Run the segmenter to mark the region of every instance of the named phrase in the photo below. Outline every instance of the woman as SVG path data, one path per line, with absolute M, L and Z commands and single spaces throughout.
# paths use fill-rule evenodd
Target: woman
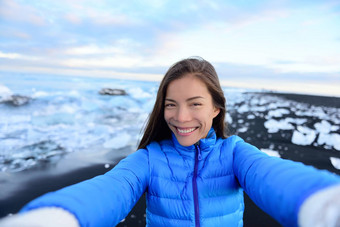
M 336 203 L 333 199 L 339 197 L 340 181 L 339 176 L 294 162 L 268 156 L 237 136 L 226 137 L 225 116 L 226 112 L 224 95 L 214 68 L 210 63 L 200 58 L 189 58 L 176 63 L 169 69 L 160 85 L 155 104 L 137 151 L 123 160 L 112 170 L 103 175 L 45 195 L 34 200 L 24 207 L 18 217 L 9 219 L 7 223 L 13 223 L 17 220 L 26 223 L 39 222 L 44 226 L 48 226 L 47 222 L 41 223 L 41 216 L 51 222 L 62 221 L 57 225 L 78 226 L 113 226 L 120 222 L 129 212 L 142 194 L 146 192 L 147 205 L 146 220 L 148 226 L 242 226 L 244 206 L 243 189 L 255 203 L 284 226 L 310 226 L 310 221 L 314 225 L 318 221 L 325 226 L 330 221 L 334 221 L 339 214 L 339 198 Z M 317 219 L 321 212 L 325 212 L 326 216 L 321 214 L 321 220 Z M 329 213 L 334 214 L 330 218 L 324 219 Z

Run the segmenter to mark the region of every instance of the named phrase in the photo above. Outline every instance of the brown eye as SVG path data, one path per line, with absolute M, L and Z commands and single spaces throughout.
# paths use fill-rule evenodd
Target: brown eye
M 165 104 L 165 107 L 174 107 L 175 105 L 171 103 L 167 103 L 169 104 Z

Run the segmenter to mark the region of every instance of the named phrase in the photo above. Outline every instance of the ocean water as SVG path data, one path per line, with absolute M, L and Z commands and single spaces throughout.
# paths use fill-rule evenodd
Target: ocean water
M 122 154 L 123 148 L 129 147 L 134 151 L 142 134 L 142 129 L 154 104 L 159 82 L 134 81 L 130 80 L 84 77 L 6 73 L 0 72 L 0 172 L 18 172 L 37 165 L 41 162 L 57 162 L 67 154 L 75 152 L 100 152 L 106 150 L 111 151 L 119 157 L 127 154 Z M 263 130 L 270 134 L 279 134 L 284 139 L 288 134 L 291 143 L 303 146 L 313 146 L 336 151 L 340 151 L 340 108 L 311 106 L 305 103 L 299 103 L 268 95 L 255 95 L 247 93 L 259 90 L 238 89 L 227 87 L 223 87 L 227 102 L 227 110 L 226 121 L 235 129 L 234 133 L 246 133 L 257 118 L 264 119 Z M 99 94 L 102 88 L 123 89 L 128 95 L 111 96 Z M 272 144 L 267 147 L 258 147 L 269 155 L 279 156 L 279 148 Z M 332 156 L 331 161 L 335 168 L 339 168 L 340 159 Z M 13 95 L 21 95 L 21 99 L 13 99 Z M 259 139 L 262 135 L 253 135 Z M 22 101 L 16 104 L 15 100 Z

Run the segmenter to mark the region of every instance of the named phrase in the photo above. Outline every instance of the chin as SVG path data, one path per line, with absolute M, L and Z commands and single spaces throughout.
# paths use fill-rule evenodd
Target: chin
M 198 141 L 190 140 L 183 140 L 183 138 L 180 138 L 176 137 L 178 142 L 179 142 L 180 145 L 185 146 L 185 147 L 190 146 L 196 143 Z

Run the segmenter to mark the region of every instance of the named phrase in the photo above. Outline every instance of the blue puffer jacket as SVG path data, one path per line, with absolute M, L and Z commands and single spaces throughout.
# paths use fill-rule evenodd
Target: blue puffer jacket
M 314 192 L 331 185 L 340 183 L 339 176 L 294 162 L 278 158 L 270 157 L 253 146 L 244 142 L 240 137 L 232 136 L 227 139 L 217 139 L 214 131 L 210 130 L 207 138 L 199 140 L 199 144 L 186 147 L 181 146 L 174 137 L 170 140 L 152 143 L 145 149 L 141 149 L 124 159 L 112 170 L 103 175 L 54 192 L 49 193 L 31 202 L 23 208 L 22 212 L 32 209 L 47 206 L 55 206 L 60 207 L 74 214 L 82 226 L 114 226 L 127 215 L 143 193 L 147 191 L 147 226 L 242 226 L 242 219 L 244 207 L 242 188 L 257 205 L 285 226 L 297 226 L 297 217 L 300 206 L 305 199 Z
M 244 206 L 243 197 L 243 191 L 236 179 L 233 168 L 233 152 L 230 148 L 227 142 L 221 139 L 216 140 L 215 131 L 211 130 L 207 138 L 200 140 L 199 144 L 186 147 L 181 146 L 173 135 L 173 141 L 169 140 L 158 143 L 154 142 L 147 146 L 149 156 L 150 178 L 147 196 L 147 223 L 151 226 L 199 226 L 194 223 L 204 226 L 242 226 Z M 236 137 L 229 140 L 234 141 Z

